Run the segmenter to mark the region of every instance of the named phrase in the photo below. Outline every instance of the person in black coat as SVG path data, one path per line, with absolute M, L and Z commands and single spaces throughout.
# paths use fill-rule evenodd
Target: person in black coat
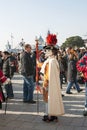
M 31 54 L 31 45 L 29 44 L 25 44 L 25 48 L 24 46 L 25 49 L 22 55 L 21 56 L 21 73 L 23 76 L 24 81 L 23 86 L 23 102 L 26 103 L 36 103 L 33 99 L 34 85 L 34 78 L 33 80 L 34 72 L 34 67 L 33 60 Z

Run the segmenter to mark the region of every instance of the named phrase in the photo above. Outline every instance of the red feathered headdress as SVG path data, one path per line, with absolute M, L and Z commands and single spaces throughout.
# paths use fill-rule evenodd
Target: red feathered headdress
M 57 42 L 57 39 L 55 34 L 48 34 L 48 36 L 46 38 L 47 45 L 50 45 L 55 46 Z

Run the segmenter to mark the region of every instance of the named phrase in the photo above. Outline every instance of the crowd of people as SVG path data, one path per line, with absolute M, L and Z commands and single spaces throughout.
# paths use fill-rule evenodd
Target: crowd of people
M 2 109 L 2 104 L 5 100 L 5 99 L 2 87 L 2 83 L 4 83 L 5 93 L 6 91 L 7 98 L 11 99 L 15 97 L 14 96 L 13 88 L 11 80 L 13 77 L 15 72 L 19 73 L 20 72 L 23 77 L 23 103 L 29 103 L 33 104 L 37 103 L 34 100 L 34 82 L 36 82 L 36 66 L 38 66 L 38 70 L 39 79 L 43 81 L 43 101 L 45 102 L 46 106 L 45 113 L 42 120 L 47 122 L 54 121 L 58 121 L 58 116 L 64 114 L 64 108 L 62 96 L 62 91 L 63 83 L 66 83 L 66 94 L 74 94 L 70 91 L 72 91 L 72 87 L 75 88 L 78 93 L 79 93 L 84 90 L 82 89 L 81 89 L 78 81 L 78 75 L 82 76 L 81 81 L 82 79 L 85 86 L 85 108 L 83 114 L 85 116 L 87 116 L 87 48 L 83 49 L 84 50 L 80 49 L 75 50 L 71 47 L 70 47 L 66 49 L 61 49 L 56 46 L 56 43 L 53 44 L 53 40 L 52 43 L 47 40 L 47 45 L 42 48 L 44 49 L 39 51 L 39 59 L 36 58 L 36 53 L 38 52 L 34 51 L 32 53 L 32 48 L 30 44 L 25 44 L 24 49 L 21 53 L 16 54 L 10 53 L 7 51 L 3 51 L 5 52 L 0 51 L 0 109 Z M 56 38 L 57 37 L 54 37 L 54 42 Z

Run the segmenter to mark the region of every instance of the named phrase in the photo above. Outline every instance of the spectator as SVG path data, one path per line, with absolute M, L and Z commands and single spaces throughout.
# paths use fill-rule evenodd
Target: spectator
M 3 82 L 4 83 L 10 83 L 10 81 L 3 73 L 1 69 L 0 70 L 0 109 L 2 109 L 2 102 L 6 101 L 5 100 L 5 97 L 1 86 Z
M 33 51 L 32 56 L 34 68 L 34 74 L 33 72 L 34 76 L 33 74 L 34 82 L 36 82 L 36 51 Z
M 10 69 L 10 71 L 11 79 L 13 77 L 15 72 L 17 72 L 18 66 L 17 58 L 16 57 L 14 53 L 11 53 L 9 56 Z
M 33 100 L 34 85 L 33 74 L 34 74 L 33 70 L 34 70 L 33 60 L 31 56 L 31 45 L 29 44 L 25 44 L 24 50 L 25 49 L 22 55 L 21 56 L 21 73 L 23 76 L 24 81 L 23 86 L 23 102 L 26 103 L 35 103 L 37 102 Z
M 10 64 L 10 56 L 9 52 L 5 51 L 3 53 L 3 72 L 6 77 L 11 79 L 12 77 L 12 71 L 11 73 L 12 70 Z M 8 84 L 5 84 L 5 88 L 7 96 L 7 97 L 11 99 L 12 98 L 14 98 L 13 89 L 12 83 Z
M 77 82 L 77 71 L 76 64 L 77 60 L 76 55 L 75 56 L 73 52 L 70 52 L 69 56 L 68 57 L 69 61 L 68 59 L 68 72 L 67 77 L 68 75 L 67 80 L 68 78 L 68 83 L 66 91 L 67 94 L 72 94 L 72 92 L 70 92 L 71 88 L 73 85 L 74 83 L 75 85 L 75 87 L 78 92 L 81 92 L 83 90 L 81 89 L 80 88 L 80 87 L 78 83 Z

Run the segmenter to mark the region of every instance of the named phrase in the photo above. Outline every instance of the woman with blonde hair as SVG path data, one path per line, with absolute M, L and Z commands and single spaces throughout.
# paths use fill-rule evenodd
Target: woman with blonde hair
M 68 56 L 68 70 L 67 77 L 68 83 L 66 91 L 67 94 L 72 94 L 72 92 L 70 92 L 71 89 L 73 85 L 74 84 L 77 91 L 77 92 L 81 92 L 83 90 L 81 89 L 80 88 L 80 87 L 78 83 L 77 82 L 77 67 L 76 69 L 77 56 L 75 52 L 73 51 L 72 50 Z

